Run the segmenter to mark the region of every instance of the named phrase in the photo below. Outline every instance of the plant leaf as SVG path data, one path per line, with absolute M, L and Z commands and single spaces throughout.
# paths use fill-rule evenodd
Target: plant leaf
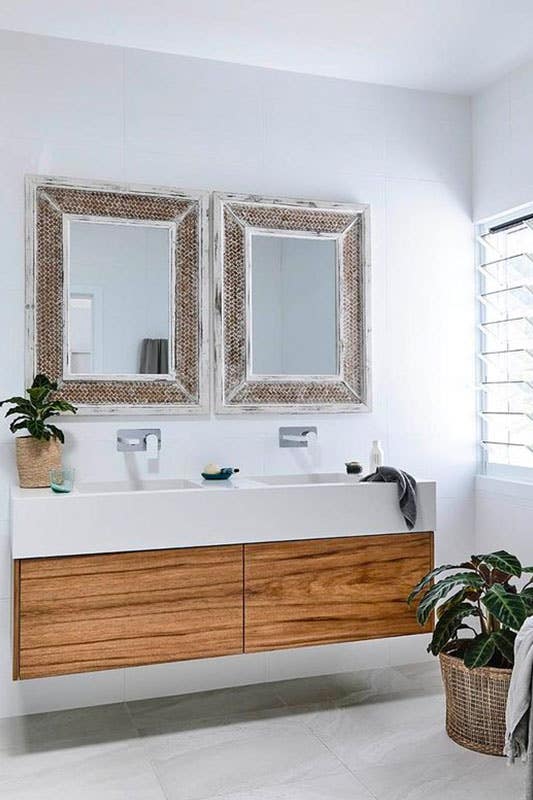
M 49 439 L 51 434 L 47 431 L 43 422 L 37 419 L 30 419 L 27 423 L 27 428 L 29 432 L 34 438 L 39 439 Z
M 420 625 L 425 625 L 431 613 L 439 601 L 448 595 L 451 589 L 458 585 L 477 588 L 481 588 L 483 584 L 482 578 L 474 572 L 460 572 L 442 579 L 442 580 L 429 589 L 421 600 L 417 610 L 417 619 Z
M 57 415 L 61 412 L 77 413 L 77 409 L 66 401 L 57 399 L 44 405 L 40 413 L 40 416 L 43 420 L 56 415 Z
M 62 443 L 64 443 L 64 434 L 62 430 L 53 425 L 50 424 L 45 427 L 50 431 L 50 432 L 54 438 L 56 438 Z
M 15 397 L 8 398 L 2 401 L 0 401 L 0 406 L 3 406 L 5 404 L 21 404 L 30 402 L 26 398 L 18 396 L 13 396 Z
M 449 609 L 437 622 L 428 650 L 434 655 L 438 655 L 454 636 L 465 618 L 474 615 L 478 616 L 477 609 L 469 604 L 463 603 Z
M 413 589 L 407 598 L 407 602 L 411 604 L 415 597 L 438 575 L 444 572 L 456 569 L 460 569 L 460 565 L 443 565 L 434 569 L 422 578 L 419 582 Z
M 514 660 L 514 644 L 516 637 L 516 633 L 507 629 L 503 629 L 493 633 L 492 636 L 496 647 L 500 653 L 509 664 L 513 666 Z
M 51 382 L 49 378 L 44 374 L 40 373 L 35 376 L 33 381 L 31 389 L 40 388 L 45 388 L 51 391 L 55 391 L 57 388 L 57 382 Z
M 16 431 L 28 428 L 28 420 L 18 420 L 20 421 L 14 420 L 10 425 L 10 431 L 13 433 L 17 432 Z
M 461 604 L 467 595 L 467 591 L 463 588 L 457 592 L 451 595 L 447 600 L 437 607 L 436 611 L 438 619 L 450 608 L 455 605 Z
M 509 575 L 520 577 L 522 572 L 522 567 L 518 558 L 504 550 L 476 556 L 475 558 L 492 568 Z
M 37 388 L 32 388 L 28 390 L 28 394 L 33 405 L 37 408 L 41 408 L 43 404 L 47 399 L 51 391 L 46 387 L 39 387 Z
M 518 630 L 526 619 L 527 615 L 527 607 L 525 602 L 520 595 L 507 592 L 501 584 L 494 584 L 485 594 L 482 601 L 486 608 L 505 626 L 514 630 Z
M 519 596 L 521 597 L 525 604 L 529 615 L 533 614 L 533 586 L 529 586 L 522 591 Z
M 470 669 L 487 665 L 493 657 L 496 647 L 492 634 L 479 634 L 467 647 L 464 654 L 464 664 Z
M 6 412 L 5 416 L 6 418 L 15 414 L 33 414 L 33 407 L 27 400 L 26 402 L 14 405 L 13 407 Z

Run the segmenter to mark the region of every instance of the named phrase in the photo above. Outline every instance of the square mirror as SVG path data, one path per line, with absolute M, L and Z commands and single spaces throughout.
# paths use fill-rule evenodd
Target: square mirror
M 84 220 L 71 215 L 65 219 L 68 246 L 66 256 L 66 283 L 68 295 L 65 378 L 80 377 L 91 380 L 113 376 L 121 380 L 135 380 L 139 374 L 171 378 L 175 373 L 172 353 L 174 317 L 171 290 L 174 283 L 173 254 L 173 225 L 166 223 L 147 223 L 143 221 L 103 221 L 96 217 Z
M 338 253 L 335 239 L 289 234 L 285 235 L 260 233 L 252 233 L 251 238 L 249 278 L 251 290 L 251 306 L 249 310 L 250 362 L 252 376 L 324 375 L 335 376 L 339 374 L 338 287 Z

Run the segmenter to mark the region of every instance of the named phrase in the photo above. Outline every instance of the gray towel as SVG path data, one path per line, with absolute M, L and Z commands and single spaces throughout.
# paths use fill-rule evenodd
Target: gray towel
M 533 716 L 531 712 L 533 677 L 533 617 L 529 617 L 524 623 L 517 635 L 514 648 L 515 656 L 515 662 L 511 678 L 506 709 L 506 732 L 505 753 L 512 763 L 517 757 L 527 762 L 526 789 L 526 800 L 533 800 Z
M 166 374 L 169 372 L 168 343 L 168 339 L 149 339 L 147 338 L 142 340 L 141 346 L 140 363 L 139 373 L 143 374 Z
M 408 529 L 412 530 L 416 523 L 417 515 L 417 489 L 415 479 L 410 475 L 402 470 L 397 469 L 393 467 L 383 466 L 377 468 L 375 472 L 366 476 L 360 480 L 363 482 L 374 482 L 397 483 L 399 503 L 400 509 L 406 523 Z

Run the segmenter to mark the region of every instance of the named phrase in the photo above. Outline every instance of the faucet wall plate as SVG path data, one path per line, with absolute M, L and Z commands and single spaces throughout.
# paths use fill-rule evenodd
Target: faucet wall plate
M 133 452 L 146 451 L 147 447 L 147 437 L 152 435 L 157 437 L 157 450 L 161 449 L 161 429 L 121 429 L 117 431 L 117 451 L 122 452 Z
M 317 436 L 318 432 L 316 426 L 288 426 L 288 427 L 279 427 L 279 445 L 281 448 L 294 447 L 308 447 L 308 436 L 311 432 Z

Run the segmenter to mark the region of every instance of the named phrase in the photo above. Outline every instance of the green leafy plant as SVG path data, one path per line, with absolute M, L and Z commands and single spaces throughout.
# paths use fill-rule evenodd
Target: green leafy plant
M 533 567 L 523 567 L 517 557 L 501 549 L 496 552 L 471 556 L 470 560 L 459 565 L 444 565 L 431 570 L 414 588 L 406 601 L 410 604 L 418 600 L 416 613 L 419 624 L 424 627 L 435 611 L 437 619 L 428 651 L 435 655 L 445 652 L 462 658 L 466 666 L 471 669 L 484 666 L 509 667 L 514 664 L 514 642 L 518 631 L 527 617 L 533 614 L 533 577 L 527 580 L 527 575 L 533 575 Z M 524 575 L 526 580 L 521 587 L 517 583 Z
M 6 412 L 5 417 L 14 417 L 10 424 L 10 429 L 12 433 L 22 430 L 27 430 L 30 436 L 36 439 L 48 441 L 54 439 L 64 442 L 64 433 L 48 420 L 62 412 L 76 413 L 77 409 L 68 402 L 52 397 L 53 392 L 57 391 L 57 383 L 51 382 L 46 375 L 40 374 L 35 377 L 31 387 L 25 391 L 28 397 L 15 396 L 0 402 L 0 406 L 7 404 L 13 406 Z

